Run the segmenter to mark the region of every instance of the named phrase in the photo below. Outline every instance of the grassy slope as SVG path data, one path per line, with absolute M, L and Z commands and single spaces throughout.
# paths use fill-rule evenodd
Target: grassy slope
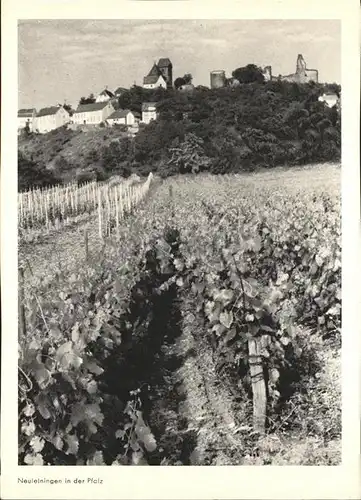
M 74 131 L 61 128 L 46 134 L 34 135 L 27 138 L 20 138 L 18 144 L 19 150 L 23 152 L 26 156 L 32 157 L 34 161 L 45 164 L 46 167 L 51 169 L 55 168 L 56 160 L 61 157 L 65 158 L 69 162 L 70 167 L 65 174 L 69 178 L 74 177 L 77 170 L 87 168 L 91 162 L 86 157 L 93 151 L 99 152 L 103 146 L 108 146 L 111 141 L 125 136 L 125 133 L 117 129 L 91 129 L 84 131 Z M 62 175 L 66 172 L 60 172 Z

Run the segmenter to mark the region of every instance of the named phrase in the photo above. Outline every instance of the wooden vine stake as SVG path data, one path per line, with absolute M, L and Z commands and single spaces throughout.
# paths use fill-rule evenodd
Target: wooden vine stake
M 85 259 L 87 263 L 89 259 L 89 255 L 88 238 L 88 230 L 86 227 L 84 232 L 85 246 Z
M 24 271 L 22 267 L 20 267 L 19 270 L 19 276 L 18 285 L 19 289 L 18 294 L 18 301 L 19 305 L 18 309 L 19 319 L 19 337 L 25 336 L 26 334 L 26 322 L 25 317 L 24 294 Z
M 102 240 L 102 215 L 101 198 L 101 192 L 99 189 L 98 194 L 98 218 L 99 232 L 99 236 Z
M 266 420 L 267 400 L 266 385 L 264 377 L 264 369 L 262 363 L 261 353 L 263 344 L 261 338 L 256 338 L 248 340 L 249 361 L 253 398 L 253 426 L 254 430 L 262 434 L 265 432 Z

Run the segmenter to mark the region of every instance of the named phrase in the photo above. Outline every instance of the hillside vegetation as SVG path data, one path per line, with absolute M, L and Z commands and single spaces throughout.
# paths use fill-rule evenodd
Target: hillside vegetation
M 99 128 L 83 132 L 59 129 L 42 136 L 28 136 L 19 140 L 19 189 L 26 189 L 29 181 L 23 181 L 23 173 L 33 169 L 44 173 L 43 184 L 49 184 L 49 171 L 53 182 L 66 182 L 72 179 L 88 180 L 93 179 L 105 179 L 114 174 L 126 176 L 134 172 L 139 174 L 158 173 L 164 177 L 179 173 L 195 173 L 206 171 L 215 174 L 232 173 L 286 165 L 290 166 L 339 160 L 341 147 L 341 130 L 340 113 L 335 107 L 330 109 L 323 103 L 318 101 L 318 97 L 328 90 L 340 91 L 340 87 L 312 83 L 302 84 L 275 81 L 271 82 L 243 84 L 236 88 L 209 89 L 195 88 L 189 92 L 159 89 L 149 90 L 134 86 L 119 98 L 119 106 L 139 112 L 144 101 L 156 101 L 158 106 L 158 119 L 147 126 L 143 125 L 135 139 L 128 138 L 123 128 Z M 39 174 L 35 183 L 39 185 Z
M 59 183 L 65 183 L 75 180 L 80 182 L 90 180 L 104 180 L 111 176 L 107 170 L 108 162 L 107 154 L 113 150 L 115 145 L 120 141 L 129 144 L 126 132 L 121 128 L 97 128 L 84 131 L 80 130 L 76 131 L 61 127 L 47 134 L 37 135 L 33 134 L 19 139 L 18 150 L 19 192 L 33 186 L 44 186 Z M 119 167 L 111 172 L 116 174 L 115 170 L 123 176 L 128 176 L 130 172 L 126 165 L 124 171 Z

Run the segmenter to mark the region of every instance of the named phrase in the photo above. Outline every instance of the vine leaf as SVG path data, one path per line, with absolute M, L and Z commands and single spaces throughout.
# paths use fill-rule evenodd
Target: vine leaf
M 219 317 L 220 323 L 226 327 L 226 328 L 230 328 L 233 322 L 233 315 L 232 311 L 223 311 L 220 315 Z
M 28 465 L 44 465 L 44 463 L 42 455 L 39 453 L 35 453 L 37 454 L 29 454 L 25 455 L 24 462 Z
M 41 389 L 45 389 L 50 383 L 52 378 L 50 373 L 48 369 L 46 369 L 43 363 L 35 362 L 33 364 L 33 371 L 34 377 L 38 384 Z
M 34 434 L 36 429 L 34 422 L 31 422 L 27 421 L 22 424 L 21 429 L 24 434 L 28 436 L 30 436 Z
M 60 436 L 59 435 L 55 435 L 52 441 L 52 442 L 55 448 L 59 450 L 60 452 L 63 449 L 64 443 Z
M 94 454 L 93 457 L 87 460 L 87 465 L 99 465 L 97 466 L 105 465 L 105 464 L 102 451 L 97 450 Z
M 233 297 L 234 293 L 233 290 L 229 289 L 222 289 L 218 291 L 218 289 L 214 294 L 214 300 L 221 302 L 224 305 L 228 305 L 231 301 Z
M 95 403 L 93 404 L 84 405 L 84 403 L 75 403 L 72 409 L 72 413 L 70 418 L 71 424 L 75 427 L 81 422 L 85 422 L 87 426 L 90 433 L 94 434 L 98 431 L 95 423 L 101 426 L 103 422 L 104 416 L 101 411 L 99 405 Z
M 28 402 L 23 411 L 25 416 L 30 417 L 35 413 L 35 408 L 33 404 Z
M 73 341 L 68 341 L 59 347 L 56 352 L 55 357 L 59 364 L 61 369 L 65 371 L 69 370 L 72 366 L 73 367 L 78 370 L 84 360 L 80 357 L 74 352 L 73 345 Z
M 224 342 L 228 342 L 234 338 L 236 336 L 237 332 L 236 328 L 233 328 L 229 330 L 224 338 Z
M 88 370 L 90 372 L 96 375 L 101 375 L 104 371 L 104 369 L 99 366 L 95 361 L 91 360 L 86 360 L 84 364 L 84 368 Z
M 66 452 L 67 455 L 71 454 L 72 455 L 77 455 L 79 448 L 79 441 L 76 435 L 71 435 L 67 434 L 64 438 L 64 439 L 68 446 L 68 450 Z
M 132 456 L 132 461 L 133 465 L 147 465 L 147 462 L 144 457 L 142 450 L 136 450 L 138 451 L 133 451 Z
M 44 447 L 46 441 L 38 436 L 36 436 L 30 440 L 30 445 L 35 453 L 37 453 L 41 452 Z
M 36 406 L 38 411 L 43 418 L 47 420 L 51 417 L 51 413 L 49 410 L 49 402 L 46 396 L 45 395 L 40 393 L 36 398 L 35 400 L 36 402 Z
M 135 431 L 139 440 L 144 443 L 145 448 L 149 452 L 153 452 L 157 446 L 156 441 L 149 427 L 145 424 L 141 411 L 137 411 L 137 420 L 135 428 Z

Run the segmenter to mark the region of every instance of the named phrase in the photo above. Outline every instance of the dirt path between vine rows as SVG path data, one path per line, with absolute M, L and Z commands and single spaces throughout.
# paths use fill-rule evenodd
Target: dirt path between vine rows
M 185 400 L 180 410 L 187 416 L 189 427 L 195 430 L 197 435 L 197 442 L 190 456 L 190 465 L 236 465 L 240 463 L 240 456 L 242 449 L 242 444 L 235 433 L 239 424 L 234 409 L 234 402 L 232 396 L 217 375 L 210 347 L 205 339 L 202 343 L 199 334 L 196 339 L 191 326 L 185 326 L 181 336 L 174 346 L 175 350 L 184 360 L 182 365 L 175 374 L 175 378 L 180 382 L 185 394 Z M 192 357 L 186 354 L 192 352 Z
M 149 356 L 154 356 L 153 369 L 144 376 L 150 385 L 150 401 L 145 409 L 151 429 L 155 434 L 158 444 L 157 453 L 150 458 L 149 463 L 156 465 L 239 465 L 242 457 L 242 444 L 237 432 L 240 425 L 236 402 L 233 396 L 217 374 L 211 348 L 206 339 L 202 319 L 187 312 L 186 302 L 177 296 L 177 291 L 172 289 L 167 300 L 160 298 L 154 310 L 154 316 L 148 328 L 149 347 L 142 345 Z M 136 363 L 147 363 L 138 358 Z

